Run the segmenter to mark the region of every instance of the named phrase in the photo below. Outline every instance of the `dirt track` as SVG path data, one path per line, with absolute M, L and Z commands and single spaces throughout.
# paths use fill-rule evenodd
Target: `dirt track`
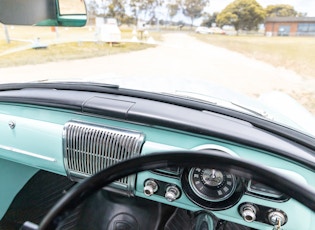
M 172 88 L 188 90 L 194 91 L 190 86 L 198 80 L 214 82 L 217 85 L 221 85 L 252 96 L 258 96 L 259 94 L 275 90 L 279 90 L 294 95 L 306 95 L 311 99 L 315 94 L 315 79 L 305 79 L 293 72 L 282 68 L 276 68 L 269 64 L 245 57 L 244 55 L 204 43 L 186 34 L 174 33 L 164 35 L 164 41 L 155 48 L 130 53 L 80 60 L 66 61 L 29 66 L 14 67 L 0 69 L 0 82 L 21 82 L 33 80 L 54 79 L 101 79 L 111 83 L 116 83 L 124 86 L 124 82 L 132 80 L 131 85 L 137 86 L 141 85 L 145 89 L 150 89 L 166 91 Z M 157 80 L 157 83 L 152 84 L 153 79 Z M 304 101 L 309 101 L 303 98 Z M 206 89 L 205 85 L 202 86 Z

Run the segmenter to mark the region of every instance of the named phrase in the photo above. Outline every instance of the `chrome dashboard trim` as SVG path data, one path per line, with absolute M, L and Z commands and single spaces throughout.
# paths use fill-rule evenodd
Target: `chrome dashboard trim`
M 235 157 L 239 158 L 240 156 L 238 155 L 233 151 L 228 148 L 226 148 L 226 147 L 214 144 L 205 144 L 203 145 L 202 145 L 192 148 L 192 150 L 198 150 L 196 151 L 207 150 L 218 150 L 226 153 L 233 157 Z
M 0 145 L 0 148 L 4 150 L 13 152 L 25 155 L 36 158 L 44 160 L 51 162 L 56 162 L 57 160 L 53 158 L 49 157 L 48 157 L 34 153 L 26 151 L 16 148 L 8 146 Z

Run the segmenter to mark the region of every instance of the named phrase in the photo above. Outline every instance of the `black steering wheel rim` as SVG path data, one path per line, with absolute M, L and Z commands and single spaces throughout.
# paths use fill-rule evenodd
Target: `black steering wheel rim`
M 254 179 L 281 192 L 298 201 L 310 209 L 315 213 L 315 190 L 306 185 L 302 185 L 293 180 L 282 175 L 275 171 L 248 161 L 215 152 L 185 151 L 173 151 L 171 152 L 162 152 L 145 155 L 127 160 L 107 168 L 77 184 L 62 198 L 54 206 L 43 219 L 39 226 L 41 230 L 55 229 L 68 211 L 73 209 L 91 195 L 110 183 L 123 177 L 143 171 L 175 166 L 184 167 L 213 167 L 218 168 L 248 179 Z

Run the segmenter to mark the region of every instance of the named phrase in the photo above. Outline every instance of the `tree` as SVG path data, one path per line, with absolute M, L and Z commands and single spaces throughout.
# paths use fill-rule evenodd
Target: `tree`
M 298 15 L 298 13 L 294 8 L 293 6 L 285 4 L 279 4 L 275 5 L 268 5 L 266 8 L 266 17 L 285 17 L 292 16 L 294 17 Z
M 168 14 L 170 18 L 170 21 L 172 21 L 173 17 L 177 14 L 180 9 L 180 1 L 178 0 L 175 1 L 177 2 L 173 3 L 169 3 L 167 4 Z
M 111 1 L 106 1 L 106 12 L 104 16 L 110 18 L 115 18 L 120 22 L 122 22 L 123 21 L 125 16 L 126 16 L 125 11 L 125 7 L 126 1 L 124 0 L 109 0 Z
M 236 31 L 243 30 L 257 30 L 259 24 L 264 22 L 265 16 L 265 11 L 262 6 L 257 3 L 256 0 L 236 0 L 228 5 L 222 12 L 218 14 L 216 22 L 219 26 L 230 25 L 234 26 Z
M 88 1 L 86 6 L 87 8 L 88 13 L 91 15 L 97 15 L 97 11 L 98 5 L 96 1 L 95 0 L 91 0 L 89 1 Z
M 109 0 L 100 2 L 95 0 L 92 0 L 87 3 L 87 8 L 89 12 L 89 14 L 93 15 L 106 17 L 111 18 L 115 18 L 120 22 L 124 21 L 124 18 L 127 16 L 125 12 L 126 0 Z
M 156 9 L 161 6 L 164 2 L 164 0 L 130 0 L 130 6 L 132 11 L 137 19 L 138 19 L 140 13 L 144 18 L 147 18 L 149 16 L 152 20 L 152 18 L 156 18 Z
M 297 15 L 297 17 L 307 17 L 307 12 L 298 12 Z
M 207 13 L 203 15 L 204 18 L 201 24 L 201 26 L 211 27 L 215 22 L 216 24 L 216 19 L 218 14 L 220 13 L 217 12 L 215 12 L 212 14 Z
M 131 25 L 135 23 L 135 19 L 133 15 L 125 15 L 121 21 L 121 24 L 124 24 Z
M 183 3 L 183 14 L 191 19 L 191 27 L 193 24 L 194 20 L 201 17 L 205 7 L 206 7 L 209 1 L 210 0 L 184 0 Z

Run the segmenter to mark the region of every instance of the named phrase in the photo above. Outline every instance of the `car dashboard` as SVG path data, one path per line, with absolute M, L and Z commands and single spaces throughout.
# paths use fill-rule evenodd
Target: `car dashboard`
M 74 182 L 78 182 L 112 165 L 130 158 L 147 155 L 157 152 L 172 151 L 214 151 L 218 153 L 255 162 L 268 167 L 303 184 L 315 187 L 314 172 L 314 152 L 278 135 L 260 128 L 245 120 L 205 110 L 199 110 L 155 100 L 110 93 L 94 92 L 49 88 L 29 88 L 10 90 L 0 92 L 0 172 L 1 189 L 0 218 L 4 217 L 14 199 L 33 176 L 40 171 L 45 171 L 68 178 Z M 139 198 L 167 205 L 194 213 L 201 213 L 254 229 L 273 229 L 280 217 L 284 229 L 311 229 L 315 224 L 314 213 L 290 197 L 252 179 L 239 177 L 230 172 L 215 168 L 194 167 L 188 168 L 171 167 L 146 171 L 117 180 L 104 190 L 121 195 L 130 199 Z

